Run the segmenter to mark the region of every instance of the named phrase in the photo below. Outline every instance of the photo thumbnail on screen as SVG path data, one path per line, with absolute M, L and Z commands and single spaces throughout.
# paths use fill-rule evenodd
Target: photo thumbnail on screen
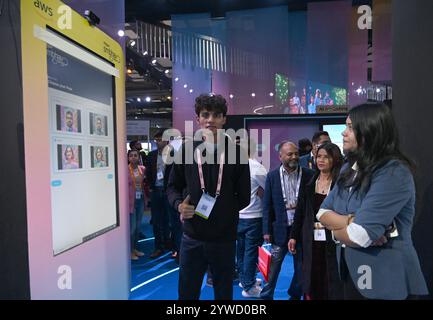
M 108 136 L 107 124 L 108 122 L 107 116 L 99 114 L 94 113 L 90 113 L 90 134 L 93 135 L 104 136 Z
M 62 144 L 57 146 L 58 169 L 58 170 L 62 170 L 81 169 L 82 167 L 82 146 L 80 145 Z
M 58 131 L 77 133 L 81 133 L 81 110 L 66 106 L 57 104 L 56 107 L 56 126 Z
M 102 168 L 107 167 L 109 166 L 108 155 L 108 147 L 100 146 L 91 146 L 90 148 L 91 162 L 91 167 L 94 168 Z

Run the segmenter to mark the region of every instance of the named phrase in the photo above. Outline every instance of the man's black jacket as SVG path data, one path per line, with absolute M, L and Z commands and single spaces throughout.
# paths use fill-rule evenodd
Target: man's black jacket
M 193 218 L 185 220 L 183 224 L 183 231 L 192 238 L 198 240 L 214 242 L 232 241 L 236 240 L 237 228 L 239 217 L 239 211 L 249 204 L 251 188 L 250 181 L 250 174 L 247 154 L 237 145 L 233 144 L 230 140 L 226 139 L 225 152 L 225 161 L 223 173 L 221 192 L 210 215 L 208 220 L 196 215 Z M 191 199 L 189 203 L 196 207 L 202 195 L 199 176 L 198 166 L 194 158 L 192 158 L 191 152 L 193 149 L 195 155 L 196 149 L 199 145 L 203 146 L 202 142 L 187 142 L 182 145 L 181 152 L 177 153 L 176 163 L 174 164 L 170 174 L 167 190 L 167 194 L 170 205 L 177 209 L 179 204 L 183 201 L 185 194 L 189 194 Z M 218 150 L 213 152 L 214 164 L 203 163 L 203 172 L 206 192 L 214 197 L 216 191 L 219 168 L 219 157 Z M 236 155 L 236 160 L 235 164 L 229 164 L 229 149 L 232 155 Z M 185 159 L 188 158 L 194 159 L 191 164 L 185 164 Z M 207 155 L 204 150 L 202 160 Z

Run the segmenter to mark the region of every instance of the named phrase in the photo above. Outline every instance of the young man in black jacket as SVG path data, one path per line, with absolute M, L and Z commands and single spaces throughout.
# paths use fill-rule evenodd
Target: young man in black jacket
M 201 95 L 196 98 L 195 109 L 199 126 L 203 134 L 203 140 L 186 142 L 178 154 L 170 175 L 167 191 L 170 204 L 177 209 L 183 222 L 183 235 L 181 243 L 179 285 L 178 291 L 180 300 L 198 300 L 200 296 L 201 286 L 208 264 L 213 274 L 213 287 L 216 300 L 231 300 L 233 296 L 233 273 L 235 262 L 237 227 L 239 216 L 239 211 L 248 205 L 250 201 L 250 175 L 247 154 L 218 129 L 222 129 L 226 119 L 227 107 L 226 100 L 220 95 Z

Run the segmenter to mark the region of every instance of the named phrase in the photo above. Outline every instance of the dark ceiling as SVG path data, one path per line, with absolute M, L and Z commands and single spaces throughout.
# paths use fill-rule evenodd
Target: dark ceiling
M 219 17 L 224 16 L 225 12 L 230 11 L 271 7 L 278 6 L 287 5 L 290 10 L 306 10 L 308 2 L 324 2 L 330 0 L 125 0 L 125 7 L 126 22 L 130 21 L 139 20 L 149 22 L 158 22 L 162 20 L 169 20 L 173 14 L 200 13 L 210 12 L 212 17 Z M 372 0 L 352 0 L 354 5 L 368 4 Z
M 137 20 L 157 25 L 161 25 L 161 21 L 166 20 L 171 20 L 171 16 L 177 14 L 206 13 L 210 13 L 211 17 L 224 17 L 225 13 L 231 11 L 263 8 L 286 5 L 290 11 L 307 10 L 308 3 L 313 2 L 325 2 L 331 0 L 125 0 L 125 22 L 133 22 Z M 127 61 L 131 61 L 134 71 L 133 75 L 127 75 L 126 88 L 128 108 L 128 117 L 156 117 L 171 118 L 171 100 L 167 100 L 167 96 L 171 96 L 171 85 L 160 82 L 164 77 L 152 74 L 152 70 L 146 67 L 149 63 L 141 56 L 139 57 L 130 50 L 127 50 Z M 372 0 L 352 0 L 353 5 L 371 4 Z M 141 82 L 135 83 L 130 76 L 138 76 L 142 78 Z M 143 101 L 146 96 L 152 96 L 152 103 L 147 103 Z M 141 102 L 137 102 L 138 98 L 141 98 Z M 351 1 L 349 0 L 336 0 L 339 1 Z M 169 112 L 164 114 L 165 110 Z

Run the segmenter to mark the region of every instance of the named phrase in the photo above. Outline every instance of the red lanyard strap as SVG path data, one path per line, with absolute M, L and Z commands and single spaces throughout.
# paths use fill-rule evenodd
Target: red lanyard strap
M 222 183 L 223 167 L 225 160 L 225 152 L 222 152 L 220 158 L 219 170 L 217 186 L 216 193 L 216 197 L 219 196 L 221 188 Z M 199 173 L 200 182 L 202 191 L 204 194 L 205 190 L 205 186 L 203 173 L 202 166 L 201 152 L 197 147 L 196 151 L 197 157 L 197 161 Z

